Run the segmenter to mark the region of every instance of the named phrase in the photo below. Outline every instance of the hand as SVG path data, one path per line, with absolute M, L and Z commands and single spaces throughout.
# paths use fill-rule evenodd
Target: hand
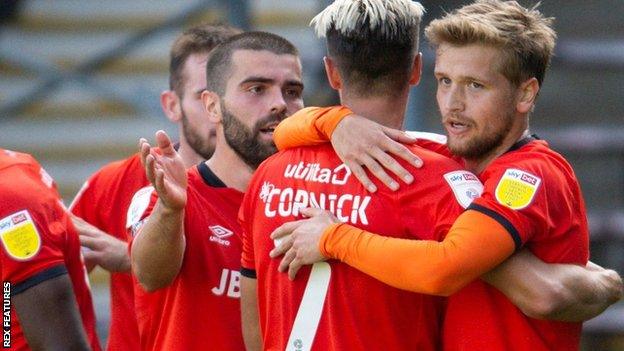
M 593 272 L 599 276 L 599 282 L 604 285 L 609 293 L 608 300 L 611 304 L 617 302 L 624 297 L 624 284 L 622 279 L 618 273 L 614 270 L 606 269 L 596 264 L 589 260 L 586 265 L 586 269 L 591 272 Z
M 164 207 L 171 210 L 182 210 L 186 205 L 187 198 L 186 191 L 188 182 L 186 169 L 183 161 L 180 155 L 174 150 L 173 145 L 167 134 L 160 129 L 155 135 L 160 154 L 151 150 L 151 146 L 146 139 L 141 138 L 139 142 L 141 161 L 145 168 L 147 178 L 154 187 L 158 194 L 159 200 Z
M 328 211 L 316 208 L 307 208 L 300 211 L 303 215 L 311 218 L 286 223 L 274 230 L 270 237 L 276 241 L 276 248 L 270 252 L 270 257 L 275 258 L 283 254 L 284 255 L 278 269 L 281 273 L 288 269 L 288 276 L 293 281 L 299 269 L 304 265 L 311 264 L 328 259 L 322 255 L 319 249 L 320 238 L 327 227 L 334 223 L 339 223 L 338 219 Z
M 609 288 L 608 291 L 610 292 L 608 301 L 612 304 L 617 302 L 624 297 L 624 287 L 622 279 L 616 271 L 608 269 L 604 269 L 604 271 L 599 273 L 603 276 L 603 281 L 605 285 Z
M 128 253 L 128 244 L 124 241 L 118 239 L 104 232 L 80 218 L 72 214 L 72 221 L 78 232 L 81 245 L 89 249 L 83 251 L 83 256 L 89 271 L 96 265 L 97 265 L 110 272 L 130 272 L 130 259 Z
M 391 154 L 401 158 L 418 168 L 422 167 L 422 160 L 412 153 L 402 143 L 415 143 L 416 139 L 401 131 L 385 127 L 358 115 L 349 115 L 338 124 L 331 137 L 331 142 L 336 152 L 340 158 L 362 184 L 371 192 L 375 192 L 377 188 L 366 174 L 364 167 L 368 168 L 375 176 L 391 189 L 396 191 L 399 187 L 399 183 L 389 176 L 385 170 L 390 170 L 407 184 L 411 184 L 414 179 L 412 175 L 394 159 Z

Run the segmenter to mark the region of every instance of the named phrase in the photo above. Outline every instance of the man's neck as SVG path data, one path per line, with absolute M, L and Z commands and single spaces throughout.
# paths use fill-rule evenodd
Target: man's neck
M 215 152 L 211 158 L 205 162 L 206 164 L 215 175 L 229 187 L 236 189 L 242 192 L 246 191 L 248 185 L 254 170 L 242 160 L 238 154 L 230 147 L 222 136 L 217 136 Z
M 383 96 L 361 97 L 349 94 L 343 91 L 340 95 L 341 99 L 341 104 L 348 107 L 356 114 L 367 118 L 384 126 L 396 129 L 403 129 L 403 126 L 408 98 L 408 92 L 407 88 L 405 92 L 394 96 Z
M 465 159 L 465 165 L 467 169 L 476 174 L 479 174 L 485 170 L 490 163 L 505 153 L 516 143 L 526 137 L 531 136 L 528 128 L 521 131 L 513 133 L 509 133 L 501 145 L 487 154 L 481 157 L 473 159 Z
M 199 155 L 184 141 L 180 138 L 179 147 L 177 151 L 180 155 L 183 161 L 185 166 L 187 169 L 205 160 Z

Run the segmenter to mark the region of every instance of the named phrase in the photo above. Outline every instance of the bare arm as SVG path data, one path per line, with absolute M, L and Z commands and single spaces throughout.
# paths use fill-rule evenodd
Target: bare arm
M 183 233 L 184 211 L 186 204 L 187 175 L 182 159 L 175 151 L 168 136 L 162 130 L 156 133 L 157 142 L 162 154 L 150 153 L 150 145 L 142 138 L 141 143 L 141 157 L 146 169 L 147 177 L 157 191 L 159 198 L 150 217 L 146 219 L 144 226 L 133 242 L 131 249 L 132 268 L 140 284 L 149 292 L 169 285 L 175 278 L 179 272 L 182 264 L 185 248 L 185 238 Z
M 565 321 L 572 322 L 590 319 L 598 315 L 622 297 L 622 281 L 618 274 L 611 270 L 606 270 L 590 262 L 592 269 L 570 264 L 549 264 L 545 263 L 525 249 L 511 257 L 496 268 L 482 277 L 486 281 L 502 292 L 519 308 L 527 315 L 532 318 Z
M 145 290 L 150 292 L 171 284 L 179 272 L 182 264 L 185 248 L 185 238 L 183 234 L 183 225 L 184 211 L 173 211 L 164 206 L 159 201 L 141 231 L 136 237 L 132 246 L 132 267 L 138 281 Z
M 262 349 L 262 340 L 259 323 L 257 299 L 257 280 L 255 279 L 242 276 L 241 279 L 241 306 L 242 328 L 244 341 L 247 351 L 258 351 Z
M 26 339 L 32 351 L 43 350 L 90 350 L 90 348 L 78 309 L 70 278 L 66 273 L 57 277 L 46 280 L 13 296 L 13 303 L 21 324 Z

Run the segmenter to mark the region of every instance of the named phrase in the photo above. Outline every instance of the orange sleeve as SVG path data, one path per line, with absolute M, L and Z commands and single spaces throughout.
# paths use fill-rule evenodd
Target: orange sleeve
M 327 257 L 335 258 L 389 285 L 402 289 L 425 294 L 447 296 L 452 294 L 501 263 L 515 251 L 515 245 L 513 239 L 504 227 L 489 216 L 476 211 L 468 210 L 457 219 L 443 242 L 393 238 L 377 235 L 346 224 L 335 224 L 326 229 L 319 244 L 320 251 Z
M 352 114 L 351 110 L 343 106 L 323 107 L 310 107 L 302 109 L 291 116 L 282 121 L 275 130 L 273 136 L 274 141 L 279 150 L 302 146 L 309 146 L 322 144 L 328 142 L 335 128 L 345 116 Z

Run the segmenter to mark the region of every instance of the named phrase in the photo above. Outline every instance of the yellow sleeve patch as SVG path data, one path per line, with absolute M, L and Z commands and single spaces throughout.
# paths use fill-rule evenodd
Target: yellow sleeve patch
M 28 211 L 22 210 L 0 220 L 0 238 L 7 253 L 13 258 L 17 260 L 28 260 L 36 256 L 41 247 L 41 237 Z
M 498 202 L 512 209 L 517 210 L 527 207 L 532 201 L 541 183 L 541 178 L 524 171 L 516 169 L 507 169 L 497 185 L 495 192 L 495 196 Z

